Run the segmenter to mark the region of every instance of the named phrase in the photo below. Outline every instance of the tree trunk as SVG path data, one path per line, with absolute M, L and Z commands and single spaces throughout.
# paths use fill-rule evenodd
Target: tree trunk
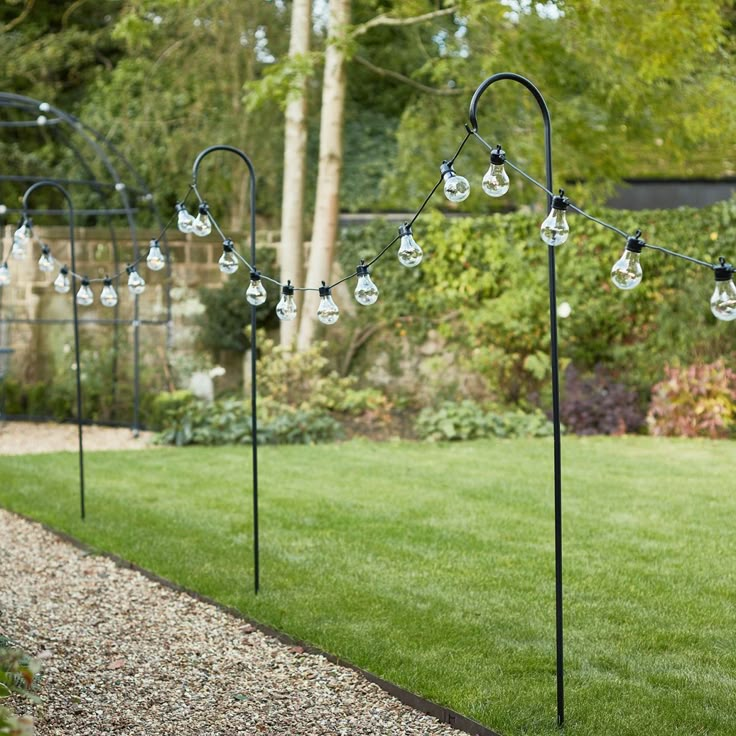
M 329 44 L 326 50 L 322 97 L 318 172 L 314 222 L 306 280 L 306 284 L 311 287 L 318 285 L 323 281 L 330 282 L 335 249 L 339 211 L 339 190 L 343 156 L 343 126 L 346 86 L 345 49 L 345 37 L 350 17 L 350 0 L 330 0 L 329 33 Z M 300 321 L 297 346 L 300 351 L 311 345 L 315 331 L 316 313 L 319 298 L 315 292 L 306 292 Z
M 280 280 L 284 284 L 290 279 L 294 285 L 303 286 L 304 274 L 304 251 L 303 238 L 304 196 L 306 172 L 307 118 L 307 76 L 301 80 L 298 95 L 289 101 L 285 113 L 284 157 L 281 223 L 281 240 L 279 248 Z M 311 0 L 293 0 L 289 56 L 306 55 L 310 48 Z M 296 341 L 299 320 L 280 322 L 280 342 L 282 346 L 293 346 Z

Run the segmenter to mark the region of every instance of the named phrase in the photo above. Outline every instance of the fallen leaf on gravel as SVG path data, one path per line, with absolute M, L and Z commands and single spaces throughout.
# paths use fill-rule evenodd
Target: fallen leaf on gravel
M 124 659 L 115 659 L 108 665 L 108 669 L 112 670 L 117 669 L 124 667 L 126 663 Z

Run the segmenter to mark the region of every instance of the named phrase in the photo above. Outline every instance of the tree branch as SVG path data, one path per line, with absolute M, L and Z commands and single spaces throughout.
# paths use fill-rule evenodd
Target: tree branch
M 431 87 L 397 72 L 374 65 L 370 61 L 356 54 L 352 59 L 380 76 L 390 77 L 426 93 L 441 96 L 449 96 L 468 95 L 468 90 L 460 88 L 456 89 L 446 89 Z
M 386 14 L 381 14 L 362 24 L 355 27 L 349 35 L 350 39 L 364 34 L 372 28 L 379 26 L 403 26 L 416 24 L 428 20 L 452 14 L 456 11 L 456 5 L 451 7 L 427 13 L 421 15 L 404 18 L 398 18 L 392 17 Z
M 0 32 L 7 32 L 11 30 L 21 23 L 30 13 L 34 5 L 35 0 L 27 0 L 25 7 L 18 17 L 8 23 L 1 28 Z

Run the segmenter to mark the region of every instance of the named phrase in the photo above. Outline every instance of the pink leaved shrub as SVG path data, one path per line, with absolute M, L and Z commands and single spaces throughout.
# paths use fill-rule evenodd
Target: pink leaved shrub
M 665 379 L 654 386 L 647 416 L 647 424 L 652 435 L 665 436 L 724 438 L 731 436 L 736 428 L 736 372 L 727 367 L 723 359 L 710 364 L 696 364 L 685 367 L 665 366 Z

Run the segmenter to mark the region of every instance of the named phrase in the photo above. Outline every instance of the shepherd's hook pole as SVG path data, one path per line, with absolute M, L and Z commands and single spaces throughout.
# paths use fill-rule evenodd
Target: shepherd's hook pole
M 257 331 L 256 306 L 251 305 L 251 421 L 252 469 L 253 525 L 254 583 L 254 591 L 258 595 L 260 578 L 259 563 L 259 531 L 258 508 L 258 439 L 257 416 L 257 350 L 256 345 Z M 255 271 L 256 265 L 256 179 L 254 167 L 248 156 L 241 150 L 235 147 L 227 145 L 213 145 L 200 152 L 194 162 L 192 172 L 192 180 L 195 187 L 199 168 L 204 158 L 215 151 L 224 151 L 232 153 L 240 157 L 248 168 L 250 180 L 250 265 Z
M 554 457 L 555 556 L 556 592 L 556 667 L 557 689 L 557 723 L 561 728 L 564 724 L 563 611 L 562 562 L 562 493 L 561 470 L 561 431 L 560 408 L 559 364 L 557 324 L 555 246 L 548 246 L 549 296 L 550 335 L 553 413 Z M 544 123 L 546 186 L 548 193 L 547 212 L 552 206 L 553 177 L 552 172 L 551 123 L 549 110 L 539 90 L 527 79 L 517 74 L 505 72 L 493 75 L 482 82 L 475 92 L 470 103 L 469 118 L 472 130 L 477 132 L 477 105 L 482 94 L 494 83 L 501 80 L 509 80 L 519 83 L 530 91 L 538 103 Z
M 26 190 L 23 196 L 23 209 L 25 213 L 29 210 L 28 201 L 31 194 L 36 190 L 43 187 L 52 187 L 61 193 L 67 202 L 68 210 L 70 250 L 71 254 L 71 292 L 73 299 L 73 315 L 76 369 L 76 390 L 78 441 L 80 500 L 80 509 L 81 519 L 85 520 L 85 491 L 83 437 L 80 342 L 79 335 L 78 305 L 76 299 L 76 273 L 74 227 L 74 209 L 71 198 L 66 189 L 54 181 L 49 180 L 36 182 Z

